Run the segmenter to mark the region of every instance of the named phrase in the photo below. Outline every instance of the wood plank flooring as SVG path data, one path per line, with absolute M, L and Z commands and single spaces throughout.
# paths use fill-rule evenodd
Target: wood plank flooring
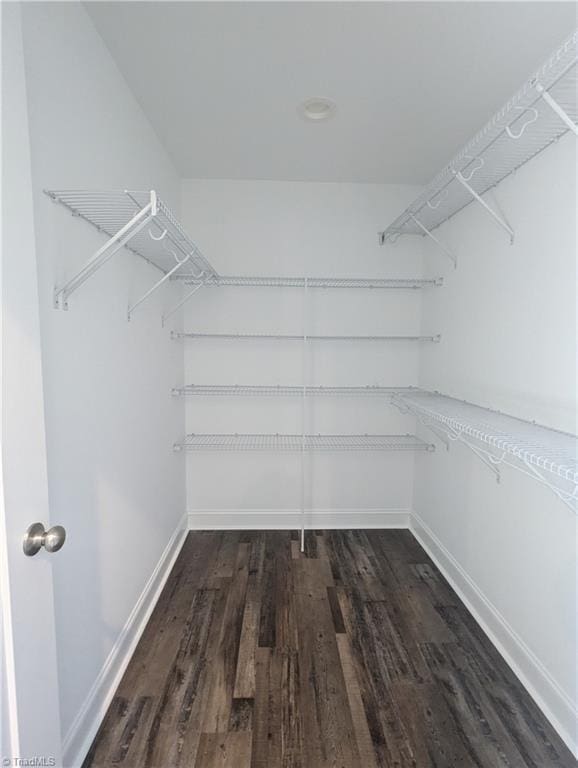
M 307 532 L 306 552 L 301 556 L 296 535 L 286 531 L 190 533 L 85 762 L 83 768 L 327 768 L 539 768 L 576 766 L 576 762 L 429 558 L 407 530 Z

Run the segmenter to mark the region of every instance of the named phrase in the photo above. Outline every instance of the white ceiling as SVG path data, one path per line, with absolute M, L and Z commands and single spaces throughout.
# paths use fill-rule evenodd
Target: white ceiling
M 183 177 L 425 183 L 481 127 L 576 25 L 575 3 L 537 2 L 304 2 L 92 2 L 85 5 L 142 107 Z M 337 104 L 337 116 L 325 123 L 306 123 L 297 113 L 297 105 L 311 96 L 327 96 Z

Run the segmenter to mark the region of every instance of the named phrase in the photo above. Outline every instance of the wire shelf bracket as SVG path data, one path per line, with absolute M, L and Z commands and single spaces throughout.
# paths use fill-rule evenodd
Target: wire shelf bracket
M 569 131 L 578 137 L 578 30 L 575 30 L 551 55 L 546 61 L 490 120 L 426 186 L 422 192 L 379 236 L 380 244 L 395 243 L 401 235 L 429 235 L 472 202 L 480 204 L 513 241 L 514 231 L 506 219 L 482 198 L 485 194 Z
M 541 84 L 541 83 L 535 80 L 535 88 L 542 98 L 561 119 L 574 134 L 578 137 L 578 125 L 572 120 L 568 114 L 560 105 Z
M 128 243 L 132 237 L 142 230 L 152 220 L 156 210 L 156 202 L 155 197 L 151 196 L 151 201 L 136 214 L 91 257 L 87 261 L 81 270 L 63 285 L 54 289 L 54 308 L 68 310 L 68 300 L 69 296 L 107 262 L 111 259 L 113 255 Z M 53 199 L 58 200 L 55 194 Z
M 72 190 L 44 190 L 54 202 L 60 203 L 76 217 L 82 218 L 108 237 L 107 241 L 93 254 L 75 275 L 54 289 L 54 307 L 67 310 L 69 297 L 117 253 L 123 246 L 143 259 L 162 273 L 162 277 L 134 303 L 128 307 L 128 320 L 137 308 L 142 304 L 168 280 L 181 276 L 193 280 L 203 280 L 209 277 L 216 278 L 217 274 L 209 262 L 186 234 L 170 210 L 158 197 L 154 190 L 147 192 Z
M 138 306 L 140 306 L 148 298 L 165 282 L 170 279 L 172 275 L 178 271 L 192 256 L 188 256 L 181 261 L 177 259 L 177 262 L 174 267 L 161 278 L 132 305 L 128 307 L 127 317 L 130 322 L 132 314 Z M 163 324 L 165 319 L 163 315 Z
M 186 303 L 191 299 L 194 294 L 201 289 L 205 285 L 205 281 L 201 281 L 194 286 L 183 298 L 166 313 L 163 314 L 161 319 L 163 327 L 167 320 L 172 316 Z
M 428 229 L 411 213 L 411 217 L 414 222 L 423 233 L 433 241 L 450 260 L 452 262 L 454 269 L 457 268 L 457 258 L 449 248 L 443 243 Z
M 514 241 L 515 233 L 506 220 L 495 211 L 473 188 L 469 183 L 475 171 L 473 171 L 467 179 L 462 172 L 455 172 L 455 177 L 459 182 L 472 196 L 490 215 L 498 224 L 503 229 L 508 233 L 510 240 L 510 244 L 513 245 Z M 481 165 L 477 166 L 479 168 L 483 166 L 484 162 L 483 158 L 479 158 Z
M 443 439 L 448 449 L 452 442 L 461 442 L 479 458 L 495 475 L 497 482 L 501 480 L 501 466 L 508 466 L 536 480 L 553 492 L 569 509 L 578 514 L 578 437 L 542 426 L 434 392 L 415 390 L 402 392 L 392 396 L 392 403 L 405 413 L 412 413 L 421 423 Z

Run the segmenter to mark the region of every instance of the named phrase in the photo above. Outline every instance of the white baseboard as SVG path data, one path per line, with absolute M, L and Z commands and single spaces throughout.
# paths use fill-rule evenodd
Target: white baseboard
M 128 664 L 179 553 L 187 533 L 187 520 L 185 514 L 181 519 L 128 618 L 89 693 L 63 740 L 63 765 L 67 768 L 80 768 L 83 762 Z
M 546 717 L 574 755 L 578 757 L 578 713 L 571 699 L 560 687 L 537 657 L 510 625 L 448 550 L 418 514 L 412 512 L 410 519 L 410 530 L 457 593 L 477 622 L 505 660 Z
M 188 511 L 189 530 L 292 530 L 301 528 L 301 512 L 297 509 L 207 509 Z M 409 528 L 410 509 L 343 509 L 310 509 L 305 516 L 305 529 L 313 529 Z

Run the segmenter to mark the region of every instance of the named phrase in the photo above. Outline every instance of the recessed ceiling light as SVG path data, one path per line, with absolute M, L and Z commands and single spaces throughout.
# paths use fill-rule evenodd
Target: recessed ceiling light
M 332 117 L 335 113 L 336 109 L 336 105 L 329 99 L 320 97 L 315 97 L 307 100 L 298 107 L 298 111 L 303 118 L 307 120 L 316 122 L 326 120 Z

